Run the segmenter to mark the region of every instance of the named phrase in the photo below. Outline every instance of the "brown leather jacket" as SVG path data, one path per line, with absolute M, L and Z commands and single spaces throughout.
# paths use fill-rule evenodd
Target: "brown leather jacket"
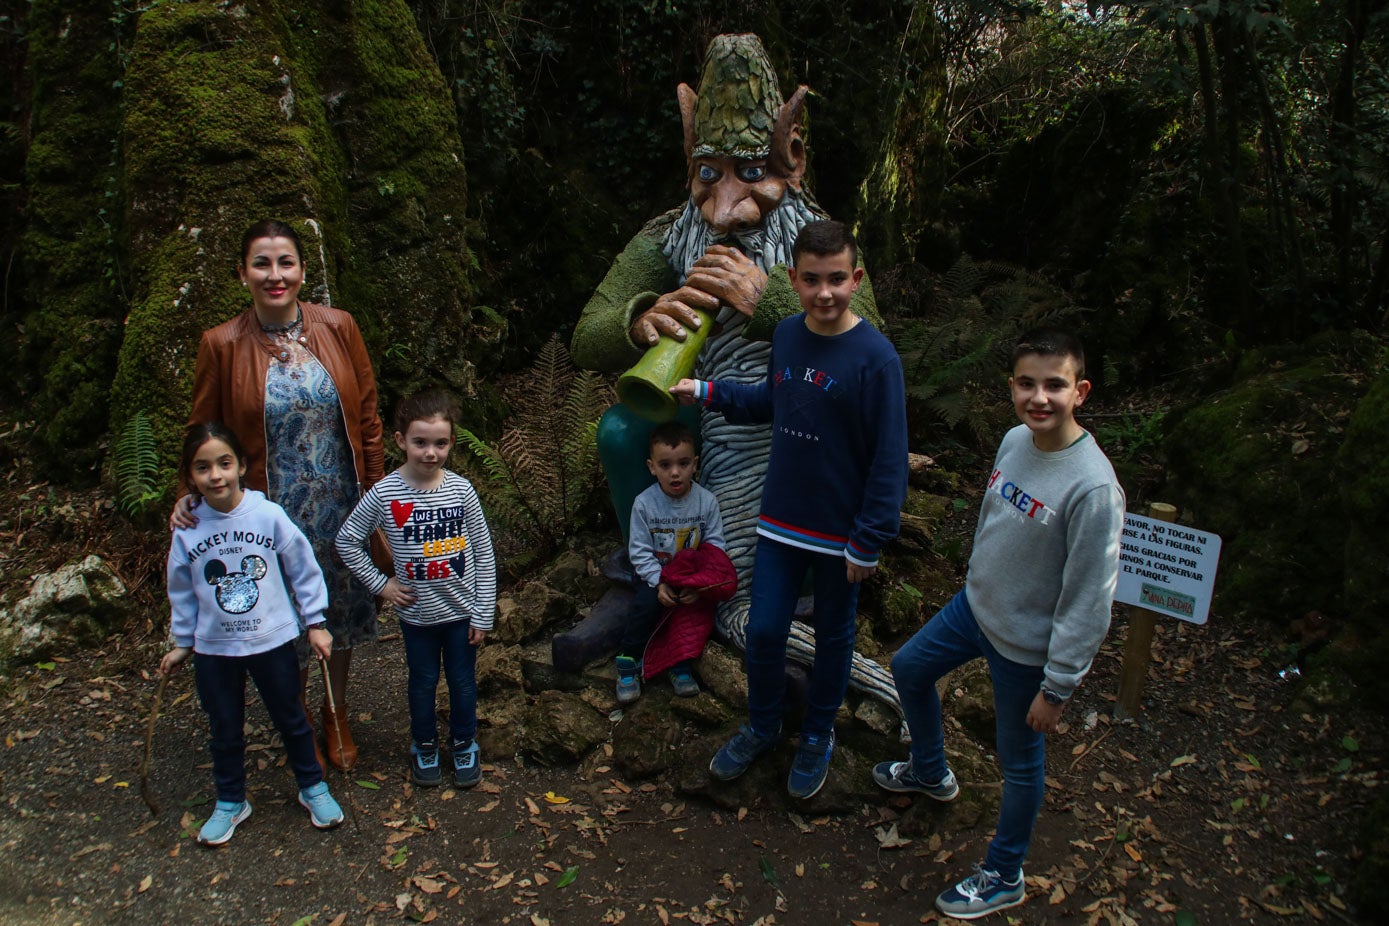
M 266 373 L 272 361 L 278 359 L 279 349 L 262 330 L 253 308 L 244 313 L 203 333 L 196 363 L 190 424 L 218 419 L 232 429 L 245 447 L 247 470 L 242 486 L 267 491 L 264 407 Z M 376 386 L 372 366 L 357 324 L 350 315 L 334 308 L 300 302 L 303 323 L 301 342 L 324 366 L 337 388 L 345 426 L 353 451 L 356 479 L 363 492 L 382 478 L 384 465 L 383 428 L 378 412 Z

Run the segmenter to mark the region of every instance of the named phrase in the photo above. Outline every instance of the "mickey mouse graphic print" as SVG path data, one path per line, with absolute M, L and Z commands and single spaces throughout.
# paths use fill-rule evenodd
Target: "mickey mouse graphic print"
M 307 538 L 280 507 L 255 490 L 245 490 L 241 504 L 225 514 L 208 505 L 200 506 L 197 526 L 174 531 L 167 566 L 168 593 L 172 609 L 172 634 L 175 644 L 205 655 L 245 656 L 264 652 L 297 638 L 305 627 L 323 623 L 328 597 L 323 575 Z
M 340 529 L 336 544 L 337 551 L 354 575 L 374 594 L 380 594 L 390 577 L 375 566 L 367 551 L 366 541 L 377 529 L 383 529 L 394 558 L 395 578 L 417 595 L 414 604 L 396 608 L 400 620 L 421 626 L 463 619 L 479 630 L 493 629 L 496 598 L 496 561 L 489 531 L 477 493 L 468 479 L 446 469 L 439 487 L 423 491 L 410 486 L 397 470 L 369 489 Z

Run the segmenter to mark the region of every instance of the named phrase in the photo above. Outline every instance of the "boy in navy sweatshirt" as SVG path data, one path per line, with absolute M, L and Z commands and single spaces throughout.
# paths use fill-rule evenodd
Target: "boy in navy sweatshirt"
M 813 574 L 816 651 L 798 749 L 788 777 L 788 793 L 801 800 L 815 795 L 824 784 L 834 746 L 833 720 L 846 691 L 855 637 L 856 604 L 861 581 L 875 571 L 882 546 L 897 535 L 907 479 L 906 413 L 902 364 L 886 337 L 847 308 L 863 277 L 853 236 L 840 222 L 820 221 L 805 224 L 796 241 L 789 275 L 804 311 L 776 326 L 766 380 L 751 384 L 683 379 L 670 392 L 687 405 L 697 402 L 735 422 L 772 420 L 773 434 L 768 471 L 762 496 L 746 638 L 749 719 L 712 759 L 709 772 L 721 781 L 739 777 L 756 758 L 774 748 L 781 737 L 787 640 L 797 597 L 807 572 Z

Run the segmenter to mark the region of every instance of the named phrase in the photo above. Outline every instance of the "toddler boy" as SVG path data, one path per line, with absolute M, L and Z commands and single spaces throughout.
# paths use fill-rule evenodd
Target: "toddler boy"
M 635 595 L 628 613 L 627 627 L 616 659 L 617 676 L 616 693 L 619 703 L 628 704 L 640 698 L 643 655 L 664 610 L 694 602 L 701 594 L 694 588 L 676 588 L 661 581 L 662 570 L 680 551 L 708 545 L 724 548 L 723 526 L 716 496 L 693 481 L 698 462 L 693 432 L 683 423 L 675 419 L 657 426 L 650 434 L 647 468 L 657 481 L 637 496 L 631 511 L 628 550 L 637 581 Z M 677 663 L 670 671 L 671 685 L 678 696 L 694 697 L 700 691 L 688 660 Z

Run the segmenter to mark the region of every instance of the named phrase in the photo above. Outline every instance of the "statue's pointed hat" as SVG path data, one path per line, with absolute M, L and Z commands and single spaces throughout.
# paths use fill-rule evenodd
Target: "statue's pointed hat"
M 684 129 L 686 153 L 692 177 L 696 158 L 729 157 L 741 160 L 767 159 L 771 170 L 799 191 L 806 161 L 801 124 L 808 87 L 799 86 L 789 101 L 783 101 L 776 74 L 759 37 L 753 34 L 725 34 L 714 37 L 707 51 L 698 93 L 683 83 L 677 88 Z

